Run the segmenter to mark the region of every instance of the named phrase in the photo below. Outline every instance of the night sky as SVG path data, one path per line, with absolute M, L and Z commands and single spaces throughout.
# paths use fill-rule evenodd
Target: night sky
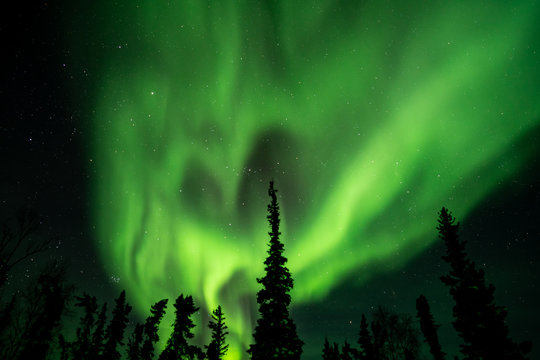
M 245 357 L 256 315 L 256 277 L 261 277 L 267 242 L 266 206 L 268 181 L 274 178 L 281 207 L 283 240 L 295 284 L 291 311 L 305 345 L 303 359 L 319 359 L 325 335 L 332 341 L 355 343 L 361 315 L 383 305 L 400 313 L 415 314 L 415 299 L 423 293 L 431 303 L 444 351 L 456 355 L 459 341 L 451 324 L 452 300 L 439 278 L 449 269 L 441 259 L 444 250 L 435 230 L 438 210 L 446 205 L 460 221 L 470 256 L 496 287 L 496 304 L 508 306 L 510 335 L 517 341 L 533 340 L 533 358 L 540 356 L 538 330 L 540 223 L 540 162 L 540 5 L 533 1 L 514 1 L 507 4 L 398 2 L 314 2 L 301 7 L 284 2 L 211 2 L 95 1 L 88 3 L 38 3 L 3 12 L 1 26 L 4 60 L 1 94 L 4 115 L 0 125 L 0 154 L 2 161 L 0 216 L 10 222 L 19 207 L 29 207 L 41 214 L 43 224 L 38 235 L 55 237 L 52 249 L 38 258 L 20 265 L 9 279 L 13 289 L 35 275 L 42 263 L 54 257 L 68 261 L 70 282 L 108 302 L 125 288 L 129 302 L 134 305 L 133 321 L 145 317 L 149 306 L 162 298 L 175 299 L 181 292 L 193 295 L 205 325 L 208 313 L 220 303 L 229 321 L 230 360 Z

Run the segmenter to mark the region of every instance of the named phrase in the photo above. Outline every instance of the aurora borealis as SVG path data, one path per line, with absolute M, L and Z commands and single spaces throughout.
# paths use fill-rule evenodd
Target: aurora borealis
M 267 243 L 266 190 L 270 178 L 274 178 L 280 195 L 283 238 L 294 282 L 293 305 L 321 301 L 346 278 L 368 265 L 380 273 L 400 268 L 434 244 L 434 217 L 443 204 L 462 219 L 510 176 L 520 171 L 535 152 L 521 141 L 540 124 L 539 4 L 531 0 L 502 3 L 344 2 L 316 2 L 303 6 L 283 1 L 264 2 L 126 1 L 99 1 L 74 15 L 70 39 L 78 66 L 89 69 L 93 77 L 91 122 L 85 127 L 91 136 L 90 165 L 96 174 L 90 193 L 98 243 L 106 268 L 118 277 L 141 315 L 156 301 L 187 292 L 206 313 L 221 303 L 229 322 L 230 359 L 240 359 L 251 339 L 255 310 L 256 277 L 261 276 Z M 375 270 L 359 275 L 364 282 L 376 274 Z

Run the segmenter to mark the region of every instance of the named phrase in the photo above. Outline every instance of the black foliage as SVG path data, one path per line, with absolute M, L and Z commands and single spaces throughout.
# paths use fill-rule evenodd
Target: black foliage
M 71 295 L 72 289 L 65 285 L 65 266 L 57 263 L 54 263 L 41 273 L 34 288 L 27 294 L 29 306 L 26 309 L 30 311 L 24 315 L 26 319 L 20 338 L 20 342 L 21 346 L 16 350 L 14 359 L 45 359 L 47 355 L 60 324 L 61 317 L 65 309 L 67 301 Z
M 459 239 L 459 224 L 447 209 L 443 207 L 440 212 L 437 229 L 440 237 L 444 242 L 446 247 L 446 255 L 442 258 L 451 266 L 448 274 L 441 277 L 442 282 L 450 288 L 450 293 L 455 302 L 453 309 L 454 320 L 453 325 L 464 343 L 460 347 L 465 360 L 471 359 L 509 359 L 514 360 L 525 359 L 525 355 L 530 351 L 531 346 L 529 342 L 518 344 L 510 339 L 506 322 L 507 310 L 503 307 L 495 305 L 494 298 L 494 286 L 486 283 L 483 269 L 476 269 L 475 263 L 468 258 L 465 249 L 466 241 Z
M 204 358 L 204 354 L 201 349 L 196 346 L 189 344 L 188 340 L 194 337 L 192 330 L 195 326 L 190 317 L 200 309 L 194 305 L 192 297 L 181 294 L 176 300 L 174 305 L 175 311 L 175 318 L 173 326 L 173 331 L 168 340 L 165 348 L 159 356 L 159 360 L 201 359 Z
M 373 350 L 373 340 L 369 330 L 369 326 L 367 322 L 366 318 L 364 314 L 362 314 L 358 340 L 359 348 L 358 358 L 364 360 L 370 360 L 374 359 Z
M 102 358 L 105 360 L 116 360 L 120 359 L 121 355 L 117 347 L 123 345 L 124 332 L 128 322 L 128 316 L 132 308 L 126 301 L 126 296 L 125 291 L 122 291 L 118 298 L 115 301 L 115 308 L 113 309 L 112 318 L 106 331 L 106 338 Z
M 268 209 L 267 217 L 271 229 L 269 233 L 270 237 L 268 255 L 265 261 L 265 277 L 256 279 L 258 283 L 262 285 L 262 289 L 257 294 L 257 300 L 260 316 L 253 334 L 254 343 L 250 345 L 248 352 L 252 360 L 264 360 L 276 358 L 284 360 L 297 360 L 301 357 L 303 342 L 298 337 L 295 324 L 289 314 L 289 307 L 291 300 L 289 293 L 293 287 L 293 279 L 286 265 L 287 259 L 283 254 L 284 246 L 279 238 L 281 234 L 279 230 L 280 221 L 277 197 L 273 181 L 271 181 L 268 192 L 271 199 Z
M 0 310 L 0 358 L 8 360 L 29 359 L 46 359 L 53 355 L 62 360 L 88 360 L 92 359 L 119 360 L 123 351 L 129 360 L 153 360 L 155 347 L 159 340 L 158 329 L 167 307 L 168 299 L 160 300 L 151 307 L 150 314 L 142 325 L 137 323 L 125 349 L 123 339 L 131 309 L 123 290 L 115 301 L 112 317 L 107 327 L 107 303 L 102 304 L 98 314 L 98 303 L 96 298 L 85 293 L 75 297 L 75 307 L 82 309 L 83 314 L 73 342 L 58 334 L 62 315 L 71 296 L 72 288 L 64 283 L 65 266 L 55 263 L 42 271 L 36 281 L 22 293 L 22 300 L 14 295 Z M 459 237 L 459 224 L 444 206 L 439 214 L 437 230 L 446 247 L 446 253 L 443 258 L 450 266 L 450 271 L 440 279 L 448 287 L 455 304 L 453 308 L 454 327 L 464 342 L 460 347 L 465 360 L 486 360 L 490 359 L 523 360 L 531 350 L 531 342 L 516 343 L 510 338 L 506 320 L 507 310 L 503 307 L 495 305 L 493 284 L 486 284 L 485 275 L 468 256 L 465 249 L 466 242 Z M 300 360 L 303 343 L 298 337 L 295 324 L 289 313 L 293 280 L 286 265 L 284 246 L 279 237 L 280 214 L 274 185 L 271 180 L 268 192 L 271 199 L 267 217 L 270 226 L 268 255 L 265 261 L 265 275 L 256 281 L 263 286 L 256 295 L 260 315 L 253 333 L 254 342 L 247 351 L 252 360 Z M 342 347 L 325 339 L 322 354 L 323 360 L 411 360 L 420 358 L 418 335 L 411 316 L 398 314 L 380 307 L 374 312 L 370 324 L 362 314 L 356 350 L 346 340 Z M 220 305 L 214 310 L 208 325 L 212 332 L 210 343 L 203 349 L 189 343 L 194 338 L 192 317 L 198 310 L 191 296 L 180 295 L 175 302 L 175 318 L 172 332 L 158 360 L 221 360 L 227 353 L 225 316 Z M 19 217 L 19 227 L 15 230 L 6 227 L 0 240 L 0 289 L 12 267 L 29 256 L 45 250 L 49 242 L 32 240 L 30 236 L 36 229 L 38 222 L 31 213 L 24 212 Z M 434 360 L 444 360 L 445 356 L 438 339 L 436 325 L 426 297 L 421 294 L 416 301 L 417 317 L 423 334 Z M 56 344 L 58 353 L 52 354 L 51 348 Z
M 229 345 L 225 343 L 225 338 L 228 333 L 226 330 L 229 328 L 225 325 L 225 317 L 223 314 L 221 306 L 217 305 L 219 306 L 212 312 L 212 319 L 208 325 L 212 332 L 210 345 L 206 346 L 206 356 L 208 360 L 221 360 L 226 353 L 228 349 Z
M 409 315 L 403 314 L 398 314 L 380 307 L 379 307 L 373 315 L 373 319 L 371 323 L 371 327 L 373 335 L 373 359 L 415 359 L 418 357 L 420 344 L 418 338 L 418 332 L 414 326 L 412 319 Z
M 438 337 L 437 330 L 439 326 L 435 324 L 427 299 L 424 295 L 420 295 L 416 301 L 417 316 L 420 321 L 420 327 L 426 341 L 430 348 L 430 352 L 433 356 L 434 360 L 444 360 L 446 354 L 442 350 Z
M 4 224 L 0 238 L 0 288 L 4 287 L 8 274 L 13 267 L 25 260 L 35 255 L 47 250 L 52 242 L 50 238 L 32 238 L 32 234 L 34 234 L 40 225 L 39 217 L 35 211 L 26 208 L 18 211 L 16 218 L 17 225 L 12 227 Z
M 128 342 L 128 350 L 127 352 L 128 360 L 138 360 L 142 359 L 141 354 L 141 345 L 143 338 L 143 332 L 144 328 L 143 324 L 137 323 L 133 332 Z
M 340 360 L 340 353 L 338 344 L 335 342 L 331 345 L 328 340 L 325 336 L 325 340 L 322 353 L 322 359 L 325 360 Z
M 58 340 L 60 351 L 60 360 L 68 360 L 70 357 L 69 353 L 70 351 L 70 343 L 66 341 L 63 335 L 64 334 L 60 334 Z
M 343 346 L 342 347 L 341 352 L 339 356 L 340 360 L 352 360 L 359 359 L 359 354 L 358 350 L 352 347 L 351 346 L 347 341 L 345 341 Z
M 99 312 L 94 331 L 92 335 L 91 342 L 91 346 L 89 350 L 89 359 L 96 359 L 103 354 L 104 349 L 105 333 L 105 328 L 107 320 L 107 303 L 103 303 Z
M 154 355 L 154 350 L 155 344 L 159 341 L 159 337 L 158 333 L 159 325 L 165 313 L 166 307 L 167 307 L 168 299 L 163 299 L 152 305 L 151 310 L 150 309 L 151 314 L 146 320 L 144 326 L 144 342 L 142 346 L 141 354 L 141 358 L 145 360 L 149 360 L 153 359 Z
M 84 315 L 80 320 L 80 326 L 76 332 L 76 340 L 72 345 L 71 344 L 74 358 L 82 360 L 91 359 L 90 355 L 90 351 L 92 344 L 91 333 L 94 326 L 97 314 L 96 313 L 98 307 L 96 298 L 85 293 L 81 296 L 75 296 L 76 302 L 74 306 L 84 308 Z

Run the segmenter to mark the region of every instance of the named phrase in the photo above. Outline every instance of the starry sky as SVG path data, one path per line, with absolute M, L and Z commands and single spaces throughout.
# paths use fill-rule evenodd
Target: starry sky
M 303 8 L 282 2 L 241 2 L 226 4 L 178 1 L 161 4 L 149 1 L 96 1 L 89 4 L 53 2 L 23 6 L 3 15 L 2 35 L 8 66 L 4 66 L 0 155 L 6 171 L 1 180 L 0 214 L 8 220 L 20 206 L 30 206 L 43 216 L 40 236 L 53 236 L 56 242 L 45 257 L 65 259 L 70 265 L 70 279 L 82 289 L 109 301 L 123 288 L 135 308 L 134 319 L 144 317 L 149 305 L 162 298 L 174 298 L 181 292 L 194 295 L 204 324 L 211 309 L 221 303 L 229 320 L 230 359 L 240 359 L 256 318 L 256 277 L 261 275 L 267 240 L 266 210 L 268 181 L 273 177 L 280 194 L 283 239 L 295 283 L 292 312 L 305 345 L 303 359 L 318 359 L 323 340 L 355 342 L 361 315 L 381 305 L 413 315 L 416 296 L 426 294 L 438 323 L 444 350 L 454 354 L 459 343 L 451 325 L 451 300 L 439 278 L 448 269 L 440 258 L 444 250 L 436 235 L 437 210 L 446 205 L 460 219 L 470 255 L 495 285 L 497 303 L 509 307 L 508 325 L 515 340 L 539 339 L 538 323 L 539 224 L 540 76 L 539 5 L 530 0 L 488 5 L 481 2 L 454 4 L 411 2 L 313 2 Z M 40 259 L 20 265 L 10 282 L 18 284 L 38 270 Z

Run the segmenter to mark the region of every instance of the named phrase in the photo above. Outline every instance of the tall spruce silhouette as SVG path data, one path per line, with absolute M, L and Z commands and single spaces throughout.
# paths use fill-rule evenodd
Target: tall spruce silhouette
M 359 334 L 358 343 L 360 347 L 359 350 L 358 358 L 362 360 L 374 360 L 373 349 L 373 341 L 369 329 L 368 323 L 364 314 L 362 314 L 360 327 Z
M 92 334 L 91 346 L 89 350 L 89 359 L 97 359 L 102 355 L 104 350 L 105 328 L 107 320 L 107 304 L 105 301 L 102 305 L 99 313 L 97 319 L 94 331 Z
M 421 330 L 430 349 L 430 352 L 433 356 L 434 360 L 444 360 L 445 354 L 442 350 L 438 337 L 437 330 L 439 326 L 435 324 L 427 299 L 424 295 L 420 295 L 416 301 L 417 316 L 420 321 L 420 326 Z
M 151 315 L 147 317 L 144 326 L 144 342 L 142 346 L 141 357 L 144 360 L 149 360 L 153 359 L 154 355 L 154 348 L 155 344 L 159 341 L 159 334 L 158 336 L 159 325 L 165 313 L 165 310 L 167 306 L 168 299 L 163 299 L 151 306 Z
M 188 340 L 194 337 L 192 330 L 195 326 L 191 318 L 192 315 L 200 309 L 194 305 L 192 297 L 181 294 L 176 300 L 174 305 L 175 311 L 175 318 L 173 326 L 173 331 L 168 340 L 165 348 L 159 356 L 159 360 L 202 359 L 204 355 L 201 349 L 196 346 L 188 344 Z
M 460 347 L 465 360 L 507 359 L 516 360 L 525 359 L 525 355 L 531 350 L 531 342 L 525 342 L 518 345 L 509 338 L 508 328 L 505 322 L 507 312 L 505 308 L 494 304 L 494 288 L 492 284 L 486 285 L 484 270 L 476 268 L 475 263 L 469 259 L 465 250 L 466 241 L 459 239 L 459 224 L 447 209 L 443 207 L 440 212 L 437 228 L 439 232 L 439 237 L 444 241 L 446 248 L 446 254 L 442 258 L 451 266 L 448 274 L 441 277 L 442 282 L 450 288 L 450 294 L 455 302 L 453 309 L 454 320 L 453 325 L 464 342 Z
M 269 233 L 270 237 L 268 255 L 265 261 L 265 277 L 256 279 L 258 283 L 262 285 L 262 289 L 256 294 L 260 317 L 257 321 L 253 336 L 255 342 L 249 346 L 248 352 L 252 360 L 266 360 L 270 359 L 293 360 L 300 359 L 303 343 L 299 338 L 296 331 L 296 327 L 289 313 L 289 307 L 291 300 L 289 293 L 293 287 L 293 279 L 286 265 L 287 259 L 283 254 L 284 247 L 279 238 L 281 234 L 279 230 L 280 221 L 278 203 L 273 181 L 270 181 L 268 193 L 271 201 L 267 208 L 268 212 L 267 218 L 271 229 Z
M 120 359 L 121 355 L 117 348 L 123 345 L 124 332 L 128 321 L 128 316 L 132 308 L 126 301 L 125 291 L 122 291 L 118 298 L 115 301 L 115 307 L 113 310 L 113 316 L 106 331 L 106 341 L 104 345 L 103 355 L 102 358 L 106 360 L 116 360 Z
M 323 346 L 322 355 L 322 359 L 325 360 L 340 360 L 340 353 L 338 343 L 334 342 L 330 344 L 327 338 L 328 337 L 325 337 L 325 341 Z
M 141 354 L 141 347 L 143 339 L 144 324 L 137 323 L 133 332 L 131 336 L 128 341 L 128 348 L 127 352 L 128 360 L 138 360 L 142 359 Z
M 225 338 L 228 333 L 226 330 L 229 328 L 225 325 L 225 317 L 223 314 L 222 308 L 219 304 L 218 306 L 212 313 L 212 320 L 210 320 L 208 326 L 212 330 L 211 341 L 209 345 L 205 347 L 207 348 L 206 355 L 208 360 L 221 360 L 226 353 L 228 349 L 229 345 L 225 343 Z
M 343 345 L 339 356 L 340 360 L 354 360 L 359 358 L 359 354 L 357 349 L 353 348 L 347 341 L 344 341 L 344 345 Z
M 80 320 L 80 326 L 76 331 L 76 339 L 72 346 L 74 358 L 79 360 L 92 359 L 89 355 L 91 345 L 91 333 L 94 327 L 97 308 L 97 298 L 86 293 L 81 296 L 77 296 L 74 298 L 78 301 L 75 304 L 76 307 L 80 307 L 84 309 L 84 315 Z

